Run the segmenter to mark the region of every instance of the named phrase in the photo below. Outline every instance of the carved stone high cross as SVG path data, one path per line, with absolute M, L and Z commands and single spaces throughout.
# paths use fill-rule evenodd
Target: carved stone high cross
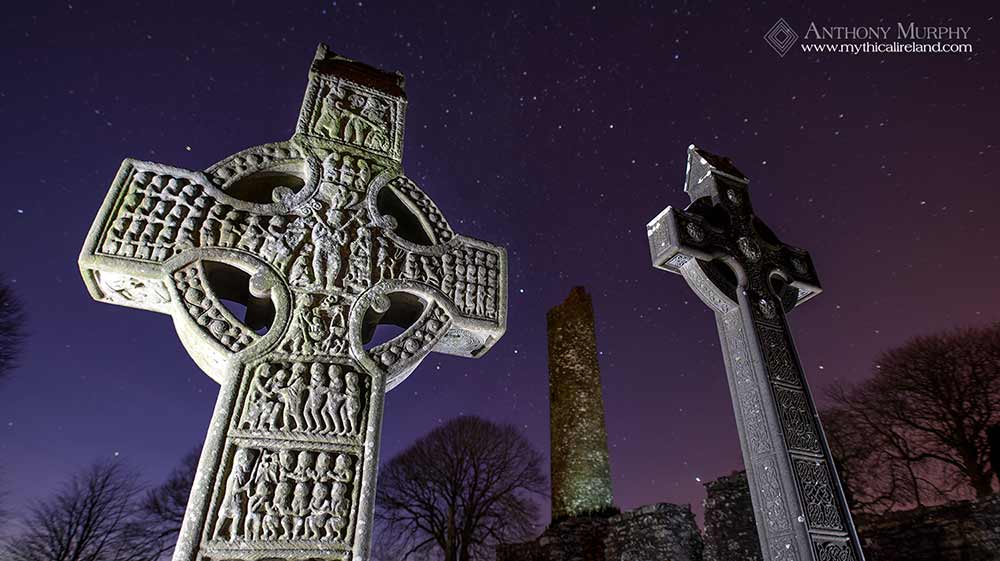
M 402 78 L 335 55 L 321 45 L 313 62 L 297 127 L 291 140 L 246 149 L 200 172 L 129 159 L 125 160 L 92 227 L 79 261 L 86 285 L 96 300 L 170 314 L 183 344 L 200 367 L 222 385 L 173 560 L 180 561 L 233 559 L 364 560 L 369 552 L 384 393 L 402 381 L 431 350 L 468 357 L 480 357 L 504 334 L 506 319 L 506 257 L 502 248 L 455 234 L 433 202 L 400 170 L 405 103 Z M 367 344 L 379 323 L 405 328 L 396 338 L 378 345 Z M 245 318 L 228 308 L 223 300 L 246 305 Z
M 680 274 L 704 302 L 715 311 L 763 556 L 768 561 L 864 561 L 860 545 L 814 404 L 785 319 L 785 313 L 821 291 L 809 253 L 782 243 L 753 212 L 748 191 L 748 179 L 727 160 L 691 146 L 688 151 L 688 165 L 685 190 L 693 201 L 684 211 L 669 207 L 646 226 L 654 267 Z

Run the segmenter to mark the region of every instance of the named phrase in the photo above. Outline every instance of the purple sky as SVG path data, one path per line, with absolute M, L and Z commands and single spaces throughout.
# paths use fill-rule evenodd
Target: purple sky
M 712 315 L 678 277 L 651 269 L 643 226 L 667 204 L 683 206 L 684 150 L 690 142 L 729 156 L 750 176 L 755 209 L 783 240 L 810 250 L 826 292 L 789 316 L 804 365 L 817 395 L 835 379 L 864 380 L 877 353 L 914 335 L 1000 320 L 1000 222 L 997 218 L 1000 73 L 996 4 L 843 3 L 822 8 L 772 2 L 753 9 L 710 1 L 673 6 L 538 2 L 483 8 L 478 2 L 388 4 L 368 2 L 216 2 L 120 4 L 19 2 L 6 7 L 0 36 L 3 202 L 0 206 L 0 267 L 24 301 L 31 323 L 23 364 L 0 388 L 0 480 L 15 511 L 94 460 L 120 455 L 152 482 L 161 480 L 206 431 L 218 387 L 184 353 L 166 316 L 91 302 L 77 271 L 76 254 L 122 159 L 131 156 L 199 170 L 250 145 L 288 138 L 293 129 L 314 48 L 323 40 L 339 53 L 406 74 L 409 100 L 404 161 L 406 172 L 432 196 L 457 231 L 507 246 L 510 258 L 509 334 L 479 361 L 433 355 L 387 399 L 382 451 L 385 460 L 447 418 L 466 413 L 517 424 L 542 451 L 548 448 L 545 312 L 579 283 L 594 294 L 616 501 L 623 509 L 653 502 L 701 503 L 704 481 L 740 468 L 739 447 Z M 807 55 L 796 48 L 782 59 L 762 39 L 780 16 L 802 35 L 812 20 L 819 25 L 967 25 L 974 54 Z

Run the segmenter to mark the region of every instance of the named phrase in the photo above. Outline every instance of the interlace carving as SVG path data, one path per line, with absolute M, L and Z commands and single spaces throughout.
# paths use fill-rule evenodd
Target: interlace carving
M 812 527 L 834 530 L 842 530 L 843 526 L 838 508 L 836 504 L 835 494 L 826 463 L 818 460 L 794 459 L 793 463 L 800 483 L 805 501 L 807 517 Z

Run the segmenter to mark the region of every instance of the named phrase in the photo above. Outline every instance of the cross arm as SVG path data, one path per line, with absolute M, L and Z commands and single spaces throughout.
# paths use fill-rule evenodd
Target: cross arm
M 652 260 L 654 267 L 674 273 L 680 273 L 680 268 L 692 258 L 709 261 L 724 257 L 730 253 L 725 236 L 715 228 L 701 215 L 688 209 L 683 210 L 668 206 L 665 210 L 647 224 L 647 233 Z
M 807 251 L 790 245 L 782 244 L 774 254 L 774 261 L 783 278 L 783 282 L 796 290 L 788 297 L 795 300 L 791 304 L 796 306 L 819 294 L 822 290 L 811 256 Z

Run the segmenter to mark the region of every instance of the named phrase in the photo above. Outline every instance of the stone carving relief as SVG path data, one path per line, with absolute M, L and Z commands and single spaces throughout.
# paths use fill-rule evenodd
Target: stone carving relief
M 114 272 L 104 272 L 96 271 L 95 277 L 106 298 L 114 302 L 127 303 L 135 303 L 152 305 L 165 304 L 170 302 L 169 290 L 162 281 L 142 279 L 126 274 Z
M 800 391 L 776 386 L 774 390 L 774 397 L 777 404 L 788 447 L 795 450 L 813 453 L 819 453 L 821 449 L 812 415 L 804 393 Z
M 770 544 L 770 550 L 771 554 L 768 561 L 799 561 L 796 547 L 790 536 L 779 537 L 774 538 Z
M 745 258 L 751 262 L 759 261 L 762 255 L 760 247 L 756 241 L 750 238 L 742 237 L 737 240 L 737 246 Z
M 237 446 L 214 520 L 211 542 L 342 542 L 349 542 L 348 526 L 354 506 L 352 498 L 357 459 L 348 454 L 328 451 Z
M 772 328 L 758 323 L 757 331 L 763 356 L 772 380 L 796 386 L 800 386 L 798 370 L 788 345 L 788 342 L 783 330 Z
M 724 321 L 727 344 L 731 359 L 733 380 L 735 384 L 748 445 L 753 455 L 769 454 L 772 449 L 771 439 L 763 412 L 763 405 L 744 330 L 737 310 L 727 315 Z
M 224 347 L 234 352 L 241 351 L 258 339 L 259 335 L 247 328 L 224 307 L 208 287 L 203 265 L 199 260 L 173 273 L 174 286 L 182 298 L 185 310 L 202 331 Z
M 295 294 L 296 305 L 293 312 L 289 331 L 280 348 L 287 353 L 309 355 L 347 356 L 347 313 L 349 306 L 341 301 L 341 297 L 334 295 L 313 294 L 305 292 Z
M 368 352 L 373 361 L 388 367 L 403 361 L 408 361 L 422 351 L 426 351 L 443 335 L 451 319 L 441 306 L 432 303 L 430 312 L 424 314 L 422 319 L 409 328 L 406 332 L 392 341 L 375 347 Z
M 317 362 L 285 361 L 261 363 L 254 368 L 241 419 L 238 425 L 239 434 L 251 435 L 263 432 L 280 432 L 287 436 L 308 435 L 342 436 L 351 439 L 358 436 L 363 426 L 370 386 L 368 376 L 345 364 Z
M 418 256 L 410 253 L 404 261 L 402 278 L 418 281 L 438 289 L 452 300 L 465 316 L 497 319 L 499 300 L 499 285 L 498 280 L 501 273 L 498 254 L 478 248 L 467 247 L 460 250 L 449 251 L 440 256 Z
M 397 129 L 400 125 L 400 108 L 397 100 L 365 87 L 334 77 L 325 77 L 319 80 L 312 113 L 309 117 L 308 130 L 310 134 L 358 146 L 374 152 L 389 155 L 394 153 Z
M 818 561 L 856 561 L 855 557 L 851 550 L 849 544 L 841 542 L 821 541 L 815 541 L 816 553 Z
M 779 479 L 778 469 L 774 456 L 765 456 L 754 463 L 753 471 L 756 476 L 758 491 L 762 503 L 766 522 L 770 533 L 780 533 L 790 529 L 790 519 Z
M 446 242 L 453 237 L 454 233 L 439 210 L 430 198 L 411 180 L 405 177 L 398 177 L 389 182 L 389 187 L 394 189 L 408 201 L 415 206 L 430 228 L 430 241 L 435 244 Z
M 825 462 L 818 460 L 794 459 L 793 462 L 795 471 L 800 483 L 806 506 L 806 513 L 811 527 L 822 528 L 832 530 L 843 530 L 843 524 L 835 500 L 834 490 L 830 478 L 830 474 Z

